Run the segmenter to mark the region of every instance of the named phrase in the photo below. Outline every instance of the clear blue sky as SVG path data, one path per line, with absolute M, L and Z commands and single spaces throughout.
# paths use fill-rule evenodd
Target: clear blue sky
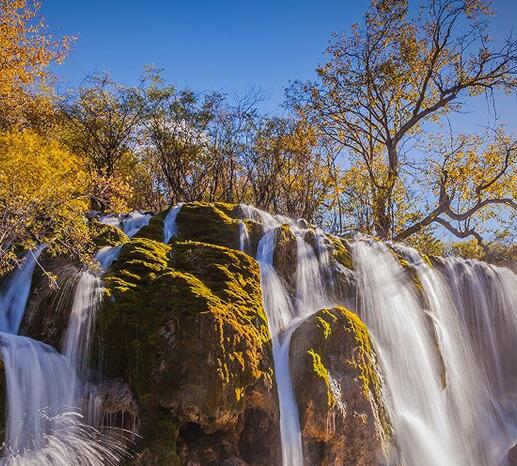
M 173 83 L 196 90 L 219 90 L 230 94 L 243 92 L 252 87 L 261 88 L 270 98 L 264 105 L 265 111 L 274 111 L 283 98 L 283 90 L 289 80 L 313 78 L 315 66 L 324 60 L 323 52 L 333 31 L 347 30 L 352 23 L 359 20 L 368 4 L 367 0 L 107 0 L 43 0 L 43 13 L 53 32 L 78 35 L 78 41 L 65 64 L 56 68 L 64 88 L 75 85 L 85 76 L 94 71 L 109 71 L 116 80 L 133 83 L 145 64 L 152 64 L 165 69 L 164 76 Z M 517 26 L 517 0 L 495 0 L 494 4 L 499 13 L 494 20 L 493 35 L 497 37 Z M 511 127 L 517 129 L 517 100 L 515 96 L 499 99 L 498 110 Z M 465 127 L 486 123 L 486 105 L 481 97 L 473 106 L 473 113 L 461 117 L 458 124 Z

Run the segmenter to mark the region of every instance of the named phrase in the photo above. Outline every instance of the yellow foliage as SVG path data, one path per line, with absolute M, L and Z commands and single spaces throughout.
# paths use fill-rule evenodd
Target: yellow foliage
M 49 253 L 61 253 L 81 258 L 90 244 L 84 215 L 89 206 L 88 193 L 89 181 L 80 161 L 54 141 L 50 141 L 33 132 L 26 130 L 0 133 L 0 213 L 0 274 L 13 266 L 16 252 L 34 247 L 38 244 L 47 244 Z
M 27 112 L 38 101 L 34 99 L 34 89 L 43 87 L 49 76 L 48 65 L 53 62 L 61 62 L 68 52 L 72 39 L 68 37 L 61 39 L 55 39 L 48 32 L 45 24 L 38 14 L 40 3 L 23 0 L 0 0 L 0 127 L 7 128 L 14 126 L 19 126 Z

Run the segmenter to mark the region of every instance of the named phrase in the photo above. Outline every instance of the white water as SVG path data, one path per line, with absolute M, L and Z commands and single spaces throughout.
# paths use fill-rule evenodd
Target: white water
M 498 287 L 487 286 L 477 278 L 471 282 L 470 290 L 463 284 L 452 282 L 422 260 L 416 251 L 395 244 L 394 249 L 412 265 L 422 287 L 420 300 L 416 293 L 417 288 L 388 246 L 371 240 L 359 239 L 353 243 L 353 253 L 357 276 L 361 316 L 371 331 L 391 396 L 387 403 L 390 409 L 403 465 L 436 466 L 442 465 L 459 466 L 495 466 L 505 464 L 506 451 L 513 443 L 507 426 L 502 422 L 500 406 L 495 398 L 484 366 L 469 334 L 472 322 L 461 318 L 462 313 L 471 316 L 476 312 L 472 299 L 479 302 L 475 293 L 505 295 Z M 473 317 L 483 327 L 478 329 L 480 335 L 493 335 L 493 325 L 487 320 L 497 307 L 492 305 L 479 312 L 485 316 L 485 322 Z M 500 309 L 505 308 L 508 326 L 515 317 L 510 298 L 506 296 Z M 489 349 L 499 354 L 502 348 L 499 342 L 492 341 Z M 497 269 L 499 274 L 506 276 L 509 283 L 513 280 L 513 290 L 517 284 L 514 276 L 510 281 L 509 272 Z M 451 274 L 457 278 L 450 265 L 456 260 L 446 260 L 445 264 Z M 470 306 L 458 311 L 465 299 L 470 302 Z M 497 367 L 501 367 L 499 362 L 493 361 Z M 482 264 L 492 270 L 496 268 Z
M 246 224 L 241 219 L 239 226 L 239 247 L 241 251 L 246 252 L 250 252 L 250 239 L 248 230 Z
M 504 428 L 491 432 L 490 442 L 495 455 L 503 456 L 506 450 L 517 441 L 517 365 L 515 361 L 515 351 L 517 339 L 517 275 L 507 268 L 502 268 L 476 261 L 447 258 L 442 269 L 452 291 L 452 297 L 459 315 L 466 328 L 476 357 L 488 379 L 491 390 L 492 402 Z
M 7 392 L 7 419 L 6 440 L 1 464 L 8 465 L 96 466 L 116 464 L 125 453 L 124 440 L 100 434 L 96 429 L 85 424 L 80 412 L 81 400 L 89 397 L 89 385 L 85 379 L 87 371 L 87 362 L 91 346 L 96 313 L 102 294 L 102 282 L 100 276 L 118 256 L 122 247 L 103 247 L 96 255 L 101 271 L 95 274 L 87 270 L 80 274 L 65 335 L 62 355 L 49 346 L 29 338 L 16 335 L 25 310 L 37 257 L 43 248 L 27 254 L 21 267 L 12 273 L 4 282 L 0 291 L 0 348 L 5 368 Z M 151 215 L 134 212 L 124 216 L 105 216 L 101 221 L 121 227 L 130 238 L 149 222 Z
M 34 251 L 30 251 L 25 254 L 19 267 L 10 274 L 5 280 L 0 288 L 0 331 L 13 334 L 17 334 L 22 320 L 32 281 L 32 277 L 38 258 L 44 248 L 45 247 L 41 246 Z
M 122 246 L 105 246 L 96 253 L 95 258 L 99 265 L 100 270 L 96 272 L 85 270 L 81 272 L 75 291 L 67 328 L 65 333 L 62 351 L 69 364 L 78 375 L 74 382 L 70 381 L 69 388 L 71 394 L 77 405 L 82 406 L 87 422 L 97 427 L 99 416 L 95 407 L 98 403 L 95 385 L 88 380 L 89 375 L 90 357 L 98 309 L 102 299 L 103 291 L 102 275 L 119 256 Z M 129 238 L 133 237 L 140 229 L 148 224 L 152 215 L 135 212 L 124 215 L 110 215 L 100 218 L 101 222 L 121 228 Z
M 130 238 L 134 236 L 140 229 L 147 225 L 152 217 L 152 214 L 144 213 L 138 211 L 134 211 L 127 214 L 111 214 L 104 216 L 99 219 L 101 223 L 102 223 L 119 228 Z
M 183 203 L 180 203 L 175 206 L 171 207 L 164 220 L 163 233 L 163 241 L 166 245 L 169 243 L 173 236 L 175 236 L 177 232 L 176 219 L 182 207 Z
M 329 305 L 322 272 L 322 266 L 314 250 L 304 239 L 306 230 L 299 227 L 291 220 L 285 217 L 273 216 L 252 207 L 242 205 L 241 208 L 245 217 L 263 224 L 264 233 L 258 244 L 257 259 L 260 266 L 263 303 L 272 339 L 275 378 L 279 400 L 282 461 L 283 466 L 299 466 L 303 464 L 303 453 L 298 409 L 291 377 L 289 352 L 291 337 L 297 326 L 313 313 Z M 296 239 L 296 264 L 288 264 L 292 267 L 296 267 L 295 283 L 296 287 L 295 296 L 291 297 L 282 277 L 275 269 L 273 261 L 278 229 L 284 222 L 288 224 Z M 241 232 L 241 250 L 243 244 Z M 323 253 L 320 257 L 326 257 Z
M 115 464 L 115 459 L 121 457 L 121 444 L 116 440 L 108 441 L 99 436 L 98 432 L 84 425 L 79 414 L 74 408 L 76 401 L 70 387 L 76 385 L 76 373 L 63 356 L 58 353 L 51 347 L 40 342 L 16 334 L 26 306 L 36 260 L 42 248 L 33 253 L 28 253 L 21 267 L 8 277 L 2 287 L 0 298 L 0 311 L 2 325 L 0 329 L 0 349 L 5 371 L 7 420 L 3 456 L 0 460 L 1 465 L 60 466 L 77 465 L 96 466 Z
M 429 267 L 413 249 L 363 239 L 353 242 L 360 314 L 370 328 L 387 386 L 386 403 L 391 413 L 402 466 L 505 466 L 504 457 L 517 438 L 517 365 L 514 358 L 517 335 L 517 277 L 511 271 L 474 261 L 445 259 L 441 267 Z M 123 453 L 123 446 L 85 424 L 77 409 L 82 400 L 89 400 L 96 419 L 104 416 L 97 397 L 102 388 L 88 384 L 88 356 L 92 343 L 95 313 L 102 295 L 101 273 L 117 258 L 120 248 L 102 248 L 96 256 L 101 268 L 100 273 L 82 272 L 76 289 L 62 356 L 51 347 L 25 337 L 15 335 L 23 315 L 37 256 L 27 256 L 23 267 L 12 274 L 0 288 L 0 331 L 0 348 L 6 371 L 8 418 L 4 456 L 0 465 L 91 465 L 116 464 Z M 241 206 L 245 217 L 262 224 L 264 233 L 258 244 L 257 259 L 260 265 L 263 300 L 273 341 L 273 355 L 279 402 L 283 466 L 299 466 L 304 463 L 298 410 L 289 367 L 290 338 L 297 326 L 313 313 L 331 304 L 326 290 L 332 282 L 331 245 L 323 231 L 315 231 L 315 249 L 305 241 L 306 230 L 303 225 L 281 216 L 273 216 L 248 206 Z M 294 293 L 273 263 L 278 228 L 287 223 L 296 239 L 296 264 L 288 264 L 293 273 Z M 111 216 L 102 219 L 124 228 L 132 235 L 150 220 L 141 214 L 121 217 Z M 175 220 L 181 205 L 170 210 L 164 222 L 164 240 L 169 241 L 176 232 Z M 422 286 L 420 297 L 415 285 L 390 248 L 394 249 L 410 263 Z M 240 248 L 249 251 L 249 237 L 243 221 L 240 233 Z

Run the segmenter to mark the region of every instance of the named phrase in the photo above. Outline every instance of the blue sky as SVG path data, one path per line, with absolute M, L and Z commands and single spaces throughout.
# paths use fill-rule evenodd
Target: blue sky
M 78 35 L 78 40 L 71 55 L 64 64 L 56 68 L 63 88 L 76 85 L 84 76 L 94 71 L 109 71 L 115 79 L 127 83 L 133 83 L 145 64 L 152 64 L 164 69 L 164 78 L 182 87 L 190 87 L 197 91 L 218 90 L 231 94 L 244 92 L 252 87 L 262 89 L 269 98 L 262 106 L 265 111 L 274 112 L 283 98 L 283 90 L 289 80 L 313 78 L 316 65 L 324 61 L 323 53 L 332 32 L 347 30 L 352 23 L 360 19 L 368 2 L 364 0 L 182 0 L 103 0 L 44 0 L 42 11 L 53 32 Z M 517 25 L 517 0 L 495 0 L 494 4 L 499 13 L 493 21 L 493 35 L 497 38 Z M 487 121 L 486 103 L 482 97 L 471 105 L 472 112 L 454 120 L 459 128 L 472 128 Z M 517 131 L 517 100 L 515 95 L 498 99 L 498 112 Z

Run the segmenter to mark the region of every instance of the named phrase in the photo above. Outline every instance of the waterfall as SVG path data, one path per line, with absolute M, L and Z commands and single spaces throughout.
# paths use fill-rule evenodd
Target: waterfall
M 353 256 L 357 274 L 361 316 L 371 331 L 392 398 L 391 403 L 391 413 L 397 438 L 403 452 L 404 465 L 435 466 L 446 465 L 457 466 L 462 465 L 455 432 L 448 416 L 446 402 L 442 388 L 440 363 L 428 325 L 426 314 L 419 307 L 418 299 L 406 277 L 403 268 L 384 244 L 366 240 L 359 240 L 353 243 Z
M 74 295 L 67 328 L 65 333 L 62 351 L 68 362 L 78 375 L 77 379 L 69 384 L 69 389 L 78 405 L 84 405 L 84 410 L 87 422 L 96 426 L 103 413 L 99 413 L 96 386 L 88 380 L 88 360 L 91 350 L 98 308 L 101 302 L 103 293 L 102 275 L 119 256 L 122 246 L 105 246 L 96 253 L 95 258 L 100 267 L 99 271 L 95 273 L 89 270 L 84 270 L 80 274 Z M 144 226 L 148 224 L 152 215 L 135 212 L 125 215 L 109 215 L 101 218 L 100 222 L 122 229 L 127 236 L 131 238 Z
M 171 207 L 164 220 L 163 233 L 163 243 L 168 244 L 173 236 L 175 236 L 177 232 L 176 219 L 182 207 L 183 203 L 180 203 L 175 206 Z
M 88 270 L 84 270 L 80 275 L 75 291 L 68 324 L 64 338 L 63 353 L 80 375 L 84 377 L 85 365 L 91 345 L 92 334 L 94 329 L 95 320 L 97 309 L 102 297 L 102 281 L 99 274 L 95 274 Z M 95 257 L 100 266 L 101 273 L 105 271 L 118 256 L 121 249 L 120 245 L 115 247 L 104 247 L 99 250 Z
M 360 314 L 370 329 L 378 353 L 390 395 L 387 405 L 390 409 L 396 437 L 400 445 L 402 465 L 436 466 L 445 464 L 453 466 L 493 466 L 505 464 L 505 455 L 512 443 L 508 428 L 502 420 L 502 409 L 494 395 L 495 369 L 487 371 L 482 361 L 483 352 L 497 368 L 494 352 L 503 357 L 501 342 L 495 340 L 493 320 L 495 310 L 504 320 L 508 338 L 515 342 L 515 313 L 511 304 L 515 297 L 515 276 L 512 272 L 479 263 L 472 265 L 468 262 L 451 259 L 444 260 L 444 273 L 428 264 L 415 250 L 397 245 L 387 245 L 367 239 L 359 239 L 353 242 L 353 255 L 357 276 Z M 493 277 L 494 281 L 490 284 L 474 273 L 465 273 L 465 268 L 476 266 Z M 484 347 L 480 354 L 475 344 L 483 334 L 488 338 L 478 346 Z M 504 277 L 508 286 L 501 285 L 495 276 Z M 501 370 L 505 375 L 511 372 Z
M 101 276 L 118 257 L 121 251 L 122 246 L 105 246 L 96 253 L 95 258 L 101 270 L 96 273 L 86 269 L 80 274 L 74 295 L 72 307 L 64 339 L 63 353 L 80 375 L 84 376 L 85 365 L 90 350 L 97 309 L 102 297 L 103 290 Z M 123 216 L 115 215 L 104 216 L 99 220 L 103 223 L 121 228 L 129 238 L 133 237 L 142 227 L 148 224 L 152 215 L 135 212 Z
M 65 335 L 62 355 L 48 345 L 16 334 L 24 314 L 31 286 L 33 271 L 43 247 L 26 254 L 20 267 L 8 276 L 0 289 L 0 348 L 5 370 L 7 393 L 7 423 L 4 455 L 0 463 L 4 465 L 45 465 L 60 466 L 77 465 L 96 466 L 117 464 L 125 452 L 124 441 L 110 436 L 101 435 L 96 429 L 86 424 L 80 412 L 81 399 L 89 395 L 89 386 L 86 381 L 87 360 L 91 345 L 96 313 L 102 294 L 101 275 L 119 255 L 121 246 L 101 248 L 95 256 L 101 271 L 97 273 L 86 270 L 80 274 Z M 100 221 L 120 227 L 130 237 L 150 221 L 151 215 L 134 212 L 123 216 L 105 216 Z
M 0 464 L 25 466 L 30 465 L 66 466 L 73 465 L 98 466 L 115 463 L 122 453 L 122 445 L 116 441 L 109 441 L 99 436 L 97 431 L 84 425 L 79 414 L 75 409 L 75 400 L 70 387 L 76 385 L 76 373 L 63 356 L 46 344 L 16 334 L 25 310 L 37 258 L 44 247 L 26 255 L 21 266 L 8 277 L 3 284 L 0 293 L 0 312 L 2 324 L 0 328 L 0 348 L 5 372 L 7 417 L 4 449 Z
M 303 453 L 298 409 L 291 377 L 289 356 L 291 336 L 299 324 L 312 314 L 329 305 L 329 301 L 324 284 L 323 268 L 313 248 L 305 240 L 306 229 L 301 228 L 293 221 L 285 217 L 271 215 L 249 206 L 241 205 L 241 209 L 245 217 L 262 224 L 264 233 L 258 244 L 257 257 L 260 267 L 261 284 L 264 306 L 272 339 L 274 369 L 279 402 L 282 457 L 282 466 L 303 466 Z M 296 267 L 295 288 L 294 300 L 290 296 L 283 279 L 275 269 L 273 261 L 276 244 L 277 229 L 283 224 L 288 224 L 296 240 L 296 264 L 288 264 Z M 320 257 L 326 257 L 324 253 Z
M 468 336 L 476 356 L 490 385 L 491 401 L 503 425 L 504 430 L 500 428 L 486 433 L 496 456 L 502 457 L 517 439 L 517 367 L 514 356 L 517 339 L 517 275 L 509 269 L 498 267 L 477 261 L 452 258 L 447 258 L 442 263 L 440 268 L 451 288 L 451 294 L 459 316 L 468 332 Z M 483 431 L 489 428 L 484 420 Z
M 359 237 L 351 242 L 354 271 L 346 269 L 346 273 L 355 275 L 346 285 L 357 300 L 358 313 L 369 328 L 385 384 L 383 395 L 392 420 L 399 457 L 396 464 L 402 466 L 508 466 L 506 455 L 517 439 L 517 367 L 514 356 L 517 339 L 517 277 L 512 271 L 477 261 L 449 258 L 429 260 L 410 247 Z M 49 345 L 18 334 L 30 291 L 32 278 L 42 247 L 26 254 L 17 268 L 0 284 L 0 352 L 5 370 L 7 415 L 4 451 L 0 465 L 85 466 L 116 465 L 125 452 L 125 442 L 95 430 L 104 417 L 101 398 L 113 388 L 106 381 L 93 379 L 89 359 L 94 338 L 95 319 L 103 293 L 102 275 L 119 256 L 122 246 L 100 248 L 95 257 L 99 265 L 98 270 L 84 270 L 78 276 L 61 354 Z M 240 205 L 243 218 L 257 223 L 263 228 L 255 256 L 259 264 L 263 303 L 272 340 L 274 370 L 280 413 L 280 429 L 283 466 L 302 466 L 304 462 L 300 420 L 290 367 L 291 335 L 302 322 L 320 309 L 345 302 L 342 283 L 334 285 L 344 275 L 333 257 L 333 240 L 319 229 L 311 229 L 302 222 L 264 212 L 250 206 Z M 150 221 L 150 215 L 134 212 L 126 215 L 108 215 L 99 220 L 123 229 L 130 237 Z M 182 204 L 170 208 L 163 222 L 163 240 L 167 244 L 177 232 L 176 220 Z M 246 221 L 239 220 L 239 249 L 250 253 L 251 241 Z M 296 253 L 277 262 L 280 234 L 286 235 Z M 125 384 L 113 387 L 121 397 L 132 398 Z M 122 424 L 130 429 L 132 419 L 125 419 Z
M 44 248 L 44 246 L 40 246 L 34 251 L 30 251 L 24 255 L 20 265 L 5 279 L 0 288 L 0 331 L 13 334 L 17 334 L 22 320 L 32 281 L 32 276 L 39 256 Z

